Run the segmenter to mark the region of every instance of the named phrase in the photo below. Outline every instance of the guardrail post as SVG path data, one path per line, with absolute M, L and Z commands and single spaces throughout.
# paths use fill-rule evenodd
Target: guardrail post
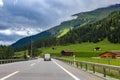
M 82 70 L 82 63 L 80 63 L 80 66 Z
M 106 76 L 106 70 L 103 66 L 103 74 L 105 78 Z
M 76 62 L 76 65 L 78 69 L 79 64 L 78 66 L 78 62 Z
M 72 66 L 72 62 L 71 60 L 71 64 Z
M 5 64 L 5 60 L 3 60 L 3 64 Z
M 69 64 L 71 64 L 69 60 L 68 63 Z
M 95 67 L 96 66 L 92 65 L 93 71 L 94 74 L 95 72 Z
M 87 64 L 85 64 L 86 68 L 86 72 L 88 69 Z
M 119 71 L 119 79 L 120 77 L 120 69 Z
M 9 60 L 6 60 L 5 63 L 9 63 Z
M 71 64 L 71 61 L 69 61 L 69 64 Z

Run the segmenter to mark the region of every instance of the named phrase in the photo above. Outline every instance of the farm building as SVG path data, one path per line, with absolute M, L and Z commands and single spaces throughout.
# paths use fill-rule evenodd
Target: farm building
M 62 50 L 61 53 L 63 56 L 73 56 L 73 51 L 69 50 Z
M 104 58 L 120 58 L 120 52 L 105 52 L 99 55 L 101 56 L 99 57 Z

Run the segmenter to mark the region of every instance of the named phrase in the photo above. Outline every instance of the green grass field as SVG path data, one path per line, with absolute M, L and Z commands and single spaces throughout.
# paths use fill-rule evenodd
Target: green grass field
M 115 44 L 111 43 L 106 40 L 105 40 L 101 42 L 94 44 L 96 43 L 88 43 L 74 44 L 69 45 L 65 46 L 54 46 L 46 48 L 41 48 L 42 52 L 45 53 L 50 53 L 52 55 L 60 56 L 61 55 L 61 51 L 64 50 L 72 50 L 77 57 L 98 57 L 99 55 L 100 54 L 107 51 L 120 51 L 120 44 Z M 101 49 L 101 51 L 94 51 L 95 46 L 96 47 L 100 47 Z M 52 49 L 53 47 L 57 49 L 54 50 Z
M 15 54 L 13 55 L 17 56 L 21 56 L 22 57 L 23 56 L 25 51 L 21 51 L 19 52 L 15 52 Z
M 15 51 L 14 56 L 18 56 L 22 58 L 24 57 L 24 55 L 25 51 L 19 51 L 21 52 L 16 52 Z

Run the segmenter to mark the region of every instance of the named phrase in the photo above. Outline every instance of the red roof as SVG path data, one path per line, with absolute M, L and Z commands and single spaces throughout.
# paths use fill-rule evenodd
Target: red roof
M 114 55 L 120 55 L 120 52 L 105 52 L 101 54 L 100 55 L 107 53 L 110 53 Z
M 111 52 L 111 53 L 116 55 L 120 54 L 120 52 Z

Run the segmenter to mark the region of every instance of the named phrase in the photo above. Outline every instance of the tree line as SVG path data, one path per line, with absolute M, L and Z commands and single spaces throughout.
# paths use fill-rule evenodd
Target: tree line
M 12 57 L 14 54 L 14 48 L 10 46 L 6 46 L 0 45 L 0 59 L 8 59 L 12 58 Z

